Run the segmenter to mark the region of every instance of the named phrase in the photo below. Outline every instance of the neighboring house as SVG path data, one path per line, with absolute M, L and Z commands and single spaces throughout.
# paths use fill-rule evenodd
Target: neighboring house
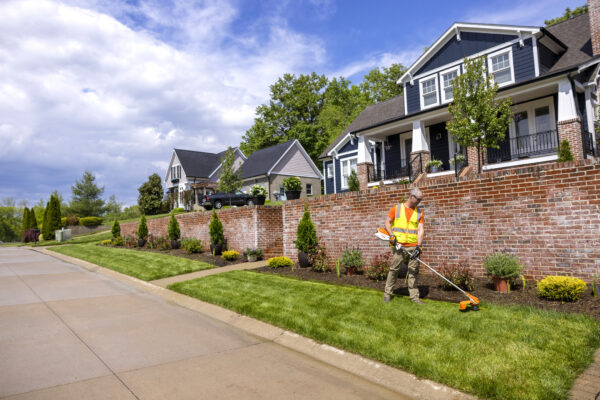
M 165 185 L 167 190 L 167 194 L 172 197 L 174 207 L 181 207 L 192 208 L 185 205 L 184 194 L 188 190 L 192 198 L 192 204 L 200 204 L 198 196 L 215 192 L 221 169 L 221 161 L 226 152 L 212 153 L 178 149 L 174 149 L 171 158 L 165 177 Z M 245 155 L 237 148 L 235 148 L 235 158 L 234 165 L 237 169 L 246 159 Z
M 322 154 L 326 194 L 346 191 L 347 177 L 353 168 L 357 171 L 362 188 L 401 179 L 411 179 L 424 170 L 424 166 L 431 158 L 442 161 L 444 171 L 432 175 L 453 174 L 450 160 L 456 152 L 467 153 L 469 165 L 476 165 L 476 152 L 459 148 L 448 134 L 445 124 L 451 119 L 447 106 L 452 100 L 452 80 L 463 72 L 463 57 L 485 56 L 488 71 L 499 85 L 498 98 L 511 97 L 513 117 L 505 140 L 498 149 L 488 149 L 484 170 L 527 164 L 553 161 L 557 159 L 557 147 L 560 141 L 569 140 L 575 159 L 582 159 L 598 155 L 594 128 L 597 118 L 600 59 L 600 0 L 589 0 L 590 12 L 546 28 L 542 27 L 463 23 L 455 23 L 410 67 L 397 83 L 403 86 L 403 95 L 368 107 L 340 134 Z
M 286 178 L 292 176 L 300 178 L 302 185 L 301 197 L 321 194 L 321 181 L 323 177 L 318 169 L 297 139 L 275 145 L 253 152 L 241 167 L 241 174 L 243 181 L 243 191 L 249 194 L 252 185 L 259 185 L 267 190 L 269 200 L 274 201 L 286 198 L 285 197 L 282 181 Z

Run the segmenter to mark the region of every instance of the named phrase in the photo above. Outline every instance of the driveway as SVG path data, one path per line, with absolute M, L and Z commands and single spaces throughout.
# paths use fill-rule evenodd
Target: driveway
M 200 399 L 261 399 L 270 398 L 289 399 L 399 399 L 398 394 L 274 343 L 247 334 L 203 314 L 170 303 L 165 300 L 108 277 L 24 248 L 1 248 L 0 256 L 0 398 L 19 399 Z

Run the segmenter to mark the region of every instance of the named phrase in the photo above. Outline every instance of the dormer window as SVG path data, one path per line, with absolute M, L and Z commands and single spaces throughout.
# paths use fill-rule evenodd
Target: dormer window
M 514 83 L 513 62 L 511 49 L 506 49 L 489 55 L 488 60 L 489 71 L 493 76 L 495 81 L 500 87 L 508 84 Z
M 456 67 L 448 71 L 440 73 L 441 77 L 442 91 L 441 89 L 442 97 L 442 102 L 447 103 L 445 102 L 450 102 L 453 98 L 453 84 L 454 80 L 459 74 L 460 67 Z
M 171 181 L 179 180 L 181 177 L 181 166 L 179 165 L 175 166 L 172 166 L 171 169 Z
M 437 75 L 424 79 L 421 79 L 420 83 L 421 89 L 421 108 L 426 108 L 434 106 L 438 104 Z

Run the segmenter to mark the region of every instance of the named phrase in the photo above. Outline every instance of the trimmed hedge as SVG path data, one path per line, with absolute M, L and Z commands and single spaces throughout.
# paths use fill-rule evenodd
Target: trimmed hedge
M 276 257 L 270 258 L 267 262 L 267 266 L 271 268 L 278 268 L 282 267 L 291 266 L 294 264 L 288 257 L 282 256 L 280 257 Z
M 102 217 L 96 217 L 90 216 L 92 217 L 84 217 L 79 219 L 79 223 L 84 226 L 93 227 L 101 225 L 102 221 Z
M 538 296 L 551 300 L 564 301 L 577 301 L 586 289 L 587 285 L 583 280 L 576 278 L 565 276 L 548 276 L 537 283 Z

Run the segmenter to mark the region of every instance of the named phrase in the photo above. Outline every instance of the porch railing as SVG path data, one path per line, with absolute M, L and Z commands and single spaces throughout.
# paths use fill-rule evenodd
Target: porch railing
M 496 163 L 504 161 L 514 160 L 520 158 L 537 156 L 547 154 L 557 153 L 558 143 L 558 134 L 556 130 L 549 130 L 511 138 L 506 138 L 504 142 L 500 144 L 500 149 L 487 149 L 488 164 Z
M 593 136 L 590 132 L 583 130 L 582 133 L 582 142 L 584 155 L 584 159 L 588 155 L 595 156 L 595 152 L 593 140 Z
M 397 168 L 385 170 L 380 167 L 374 167 L 372 171 L 369 172 L 368 178 L 369 182 L 375 182 L 384 180 L 401 179 L 407 179 L 411 182 L 415 180 L 422 171 L 422 165 L 421 152 L 413 156 L 408 164 L 405 166 Z M 417 168 L 412 168 L 414 164 Z

